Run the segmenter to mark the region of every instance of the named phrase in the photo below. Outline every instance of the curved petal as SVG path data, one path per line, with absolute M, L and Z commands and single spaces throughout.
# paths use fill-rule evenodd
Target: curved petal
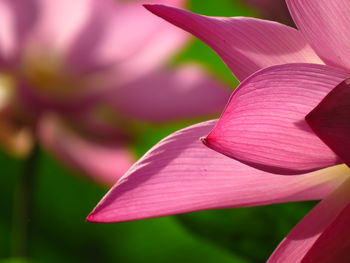
M 210 17 L 199 15 L 180 9 L 158 5 L 144 5 L 148 10 L 161 17 L 173 24 L 191 33 L 213 48 L 221 57 L 236 77 L 241 81 L 256 71 L 269 66 L 294 62 L 323 63 L 309 46 L 300 33 L 293 28 L 274 22 L 261 20 L 253 18 L 233 17 L 234 18 L 216 17 Z
M 350 165 L 350 140 L 349 136 L 350 132 L 350 78 L 341 83 L 329 93 L 311 113 L 306 116 L 306 120 L 316 134 L 348 165 Z
M 126 85 L 121 86 L 116 89 L 117 94 L 115 97 L 108 94 L 106 100 L 111 102 L 118 110 L 125 114 L 147 121 L 161 122 L 179 118 L 200 117 L 220 112 L 224 107 L 229 97 L 230 93 L 223 84 L 208 76 L 198 65 L 191 64 L 181 65 L 178 69 L 166 70 L 155 72 Z
M 165 62 L 186 43 L 189 38 L 186 33 L 179 29 L 170 27 L 166 22 L 159 19 L 145 10 L 141 5 L 146 1 L 121 1 L 103 0 L 104 5 L 100 4 L 96 9 L 88 24 L 83 31 L 79 34 L 70 52 L 70 61 L 75 64 L 79 64 L 79 67 L 88 67 L 92 65 L 96 65 L 112 67 L 115 72 L 112 78 L 116 78 L 115 74 L 118 74 L 117 79 L 133 79 L 136 75 L 153 70 Z M 183 6 L 184 0 L 156 0 L 177 6 Z
M 343 236 L 332 236 L 335 238 L 327 241 L 334 244 L 333 245 L 327 244 L 327 246 L 323 247 L 326 236 L 333 230 L 336 230 L 342 222 L 344 214 L 348 214 L 348 206 L 350 199 L 350 194 L 349 190 L 350 184 L 350 179 L 347 179 L 337 190 L 325 199 L 320 202 L 288 235 L 282 242 L 274 252 L 268 261 L 268 263 L 282 262 L 284 263 L 307 262 L 318 262 L 322 263 L 329 262 L 345 262 L 336 260 L 326 261 L 325 257 L 321 260 L 311 261 L 309 260 L 317 258 L 320 249 L 329 252 L 331 248 L 343 238 Z M 333 252 L 327 255 L 327 257 L 334 256 Z M 343 250 L 341 246 L 337 247 L 338 251 Z M 343 212 L 341 211 L 346 207 L 347 207 Z M 305 255 L 307 255 L 305 261 L 304 260 Z
M 121 144 L 109 144 L 97 142 L 92 139 L 85 138 L 76 133 L 57 117 L 51 115 L 43 118 L 39 127 L 39 138 L 44 147 L 56 155 L 58 159 L 78 170 L 84 173 L 96 181 L 105 185 L 111 185 L 117 181 L 127 170 L 134 161 L 133 154 Z
M 294 0 L 287 0 L 287 3 L 294 21 L 307 40 L 321 58 L 328 64 L 344 68 L 350 71 L 350 47 L 348 44 L 350 41 L 350 32 L 349 34 L 350 22 L 349 16 L 350 8 L 350 1 L 344 0 L 335 0 L 331 1 L 325 0 L 314 1 Z
M 222 153 L 260 169 L 275 173 L 286 174 L 297 174 L 333 165 L 342 161 L 314 134 L 303 118 L 325 97 L 327 93 L 345 78 L 347 74 L 328 66 L 312 64 L 286 64 L 272 67 L 259 71 L 243 82 L 232 95 L 228 104 L 217 125 L 204 141 L 208 146 Z
M 252 168 L 209 149 L 200 142 L 199 138 L 210 131 L 217 121 L 207 121 L 179 131 L 162 140 L 134 165 L 107 194 L 88 217 L 87 221 L 100 222 L 111 222 L 131 220 L 174 214 L 207 209 L 259 205 L 282 202 L 316 199 L 322 198 L 329 193 L 343 181 L 348 171 L 344 166 L 334 167 L 303 175 L 291 177 L 272 174 Z

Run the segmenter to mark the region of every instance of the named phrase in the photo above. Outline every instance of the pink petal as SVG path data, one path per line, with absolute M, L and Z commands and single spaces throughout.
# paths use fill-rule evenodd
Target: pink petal
M 348 44 L 350 41 L 350 35 L 349 31 L 350 25 L 349 15 L 350 9 L 350 1 L 344 0 L 335 0 L 331 1 L 327 0 L 310 1 L 298 0 L 286 0 L 292 16 L 297 26 L 310 44 L 321 58 L 328 64 L 344 68 L 348 71 L 350 70 L 350 47 Z
M 290 177 L 272 174 L 252 168 L 209 149 L 200 142 L 199 138 L 209 132 L 215 125 L 217 121 L 207 121 L 179 131 L 164 139 L 155 146 L 131 168 L 109 192 L 102 200 L 88 217 L 87 221 L 100 222 L 111 222 L 131 220 L 174 214 L 206 209 L 260 205 L 274 203 L 322 198 L 340 184 L 348 171 L 344 166 L 334 167 L 303 175 Z
M 108 143 L 104 143 L 96 141 L 92 138 L 87 138 L 80 135 L 57 117 L 51 115 L 45 117 L 41 122 L 39 129 L 39 137 L 45 148 L 55 154 L 57 158 L 76 169 L 84 173 L 96 181 L 105 185 L 112 185 L 124 174 L 134 161 L 134 157 L 130 151 L 126 149 L 122 143 L 116 144 Z
M 223 108 L 229 97 L 230 93 L 223 84 L 211 78 L 201 70 L 199 66 L 192 64 L 188 64 L 179 67 L 178 69 L 158 71 L 148 75 L 133 82 L 131 82 L 116 89 L 117 94 L 115 97 L 108 94 L 106 100 L 108 100 L 120 111 L 124 114 L 148 121 L 167 121 L 173 119 L 208 116 L 207 115 L 220 112 Z
M 72 43 L 77 35 L 86 25 L 96 5 L 97 0 L 73 0 L 75 1 L 67 0 L 53 1 L 41 0 L 32 0 L 32 2 L 35 6 L 36 14 L 36 20 L 29 39 L 30 48 L 34 48 L 28 52 L 50 52 L 54 51 L 59 52 L 64 52 Z
M 3 1 L 0 1 L 0 16 L 2 21 L 0 24 L 0 62 L 3 66 L 5 60 L 9 55 L 10 54 L 14 52 L 14 49 L 16 41 L 15 28 L 14 13 L 10 6 L 7 2 Z
M 350 165 L 350 140 L 349 136 L 350 132 L 350 79 L 347 79 L 334 88 L 306 118 L 307 122 L 318 136 L 348 165 Z
M 148 69 L 151 70 L 158 67 L 169 60 L 170 57 L 174 56 L 174 53 L 179 51 L 189 39 L 186 33 L 177 28 L 169 26 L 165 21 L 161 21 L 145 10 L 144 9 L 141 4 L 150 2 L 155 3 L 161 3 L 173 5 L 179 7 L 183 7 L 185 2 L 184 0 L 149 0 L 145 1 L 139 1 L 128 5 L 123 13 L 123 20 L 120 21 L 124 29 L 122 32 L 121 37 L 118 41 L 121 45 L 118 51 L 125 59 L 118 64 L 118 70 L 122 70 L 122 74 L 129 74 L 134 77 L 136 69 L 139 71 Z M 131 49 L 131 44 L 138 42 L 138 43 L 135 49 Z M 119 11 L 119 16 L 121 15 Z
M 180 9 L 158 5 L 144 5 L 148 10 L 181 28 L 191 33 L 212 47 L 221 57 L 236 77 L 241 81 L 256 71 L 269 66 L 288 63 L 297 62 L 323 63 L 309 46 L 298 31 L 293 28 L 274 22 L 250 18 L 237 17 L 233 18 L 217 17 L 210 17 L 199 15 Z
M 210 147 L 222 153 L 260 169 L 275 173 L 286 174 L 297 174 L 333 165 L 342 161 L 314 134 L 303 118 L 325 97 L 328 92 L 342 81 L 348 75 L 328 66 L 312 64 L 286 64 L 272 67 L 260 71 L 244 81 L 232 95 L 228 104 L 217 125 L 204 141 Z
M 349 263 L 350 259 L 349 251 L 350 243 L 350 230 L 349 226 L 350 218 L 350 204 L 348 203 L 347 205 L 339 215 L 332 223 L 322 234 L 317 241 L 304 258 L 303 262 L 307 263 L 318 262 L 320 263 L 325 262 Z
M 269 259 L 268 263 L 281 262 L 285 263 L 306 262 L 315 262 L 320 263 L 329 262 L 345 262 L 335 260 L 327 261 L 325 257 L 321 260 L 310 261 L 310 259 L 316 259 L 319 255 L 324 254 L 320 249 L 327 249 L 323 252 L 328 252 L 337 245 L 344 238 L 343 234 L 336 236 L 337 232 L 342 224 L 344 219 L 343 216 L 349 217 L 348 205 L 350 200 L 350 191 L 349 193 L 350 182 L 348 178 L 337 190 L 321 202 L 295 227 L 282 242 Z M 326 240 L 332 230 L 334 231 L 331 240 Z M 336 251 L 332 251 L 332 254 L 328 254 L 327 257 L 332 257 Z M 335 249 L 341 252 L 343 248 L 340 246 Z M 304 260 L 304 255 L 307 255 L 305 261 Z M 324 246 L 326 241 L 328 246 Z M 346 207 L 347 207 L 343 212 L 341 211 Z M 337 216 L 341 213 L 341 216 Z
M 35 19 L 35 8 L 32 1 L 24 0 L 0 0 L 0 15 L 1 19 L 0 28 L 0 67 L 9 66 L 9 63 L 13 62 L 18 56 L 21 51 L 22 45 L 26 35 L 33 24 Z
M 146 11 L 141 5 L 146 1 L 120 1 L 104 0 L 102 5 L 97 6 L 86 28 L 82 31 L 74 44 L 70 53 L 70 58 L 72 62 L 82 67 L 92 65 L 98 65 L 114 67 L 115 72 L 112 78 L 118 78 L 119 82 L 125 79 L 136 78 L 136 75 L 154 70 L 168 60 L 177 51 L 182 48 L 189 38 L 186 33 L 177 28 L 173 27 Z M 183 7 L 184 0 L 158 0 L 156 1 Z

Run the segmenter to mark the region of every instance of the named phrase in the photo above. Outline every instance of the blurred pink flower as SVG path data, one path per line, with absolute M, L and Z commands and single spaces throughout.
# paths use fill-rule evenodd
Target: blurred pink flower
M 177 132 L 157 144 L 126 173 L 89 215 L 88 220 L 96 222 L 113 222 L 173 214 L 206 209 L 256 205 L 305 200 L 322 200 L 286 237 L 271 256 L 268 262 L 349 262 L 350 234 L 348 224 L 350 217 L 350 160 L 350 80 L 350 47 L 349 20 L 350 2 L 341 0 L 332 1 L 324 0 L 315 1 L 287 0 L 293 18 L 299 30 L 274 22 L 248 18 L 223 18 L 202 16 L 175 8 L 148 4 L 147 9 L 170 22 L 192 33 L 210 45 L 223 59 L 237 77 L 243 81 L 232 95 L 220 119 L 202 123 Z M 203 135 L 202 142 L 216 151 L 211 151 L 198 141 Z
M 127 147 L 132 139 L 136 120 L 160 122 L 181 118 L 200 117 L 220 111 L 229 94 L 225 87 L 209 77 L 195 64 L 186 64 L 178 68 L 165 67 L 168 59 L 188 41 L 188 35 L 177 28 L 169 28 L 167 23 L 158 19 L 144 9 L 139 1 L 85 0 L 62 0 L 58 1 L 44 0 L 0 0 L 0 110 L 0 143 L 15 154 L 23 156 L 30 152 L 35 136 L 48 149 L 56 154 L 58 158 L 86 173 L 102 183 L 112 183 L 129 168 L 134 160 L 133 154 Z M 182 6 L 184 1 L 178 0 L 159 1 L 176 6 Z
M 287 25 L 294 26 L 293 20 L 292 19 L 289 13 L 288 8 L 285 1 L 283 0 L 245 0 L 246 3 L 250 6 L 254 8 L 260 16 L 266 19 L 267 19 L 280 22 Z

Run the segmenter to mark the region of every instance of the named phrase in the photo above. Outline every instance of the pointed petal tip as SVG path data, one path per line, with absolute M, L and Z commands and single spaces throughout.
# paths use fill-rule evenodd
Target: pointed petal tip
M 150 6 L 152 6 L 152 4 L 142 4 L 142 6 L 148 10 L 149 10 Z
M 142 6 L 149 11 L 153 13 L 156 11 L 157 7 L 162 6 L 161 4 L 143 4 Z
M 143 4 L 144 9 L 145 8 L 152 13 L 166 20 L 171 23 L 174 23 L 168 19 L 167 18 L 169 14 L 169 12 L 179 11 L 183 11 L 188 12 L 188 11 L 182 9 L 174 6 L 170 6 L 162 4 Z M 173 13 L 173 15 L 176 15 L 176 13 Z
M 220 153 L 220 148 L 215 147 L 215 139 L 210 135 L 212 134 L 210 134 L 205 137 L 201 137 L 200 140 L 205 146 L 211 149 Z
M 95 213 L 94 211 L 92 212 L 86 217 L 85 221 L 91 223 L 109 223 L 108 221 L 101 219 L 102 218 L 98 216 L 98 213 Z
M 85 219 L 86 222 L 94 223 L 95 222 L 94 218 L 93 213 L 92 213 L 88 215 Z
M 250 167 L 208 149 L 198 140 L 207 141 L 206 135 L 210 133 L 218 121 L 209 121 L 180 130 L 160 142 L 134 165 L 129 171 L 108 193 L 100 202 L 85 221 L 99 223 L 113 223 L 144 219 L 209 209 L 259 205 L 283 202 L 321 199 L 335 189 L 343 180 L 345 172 L 341 169 L 318 171 L 312 174 L 290 177 L 271 174 Z
M 324 64 L 319 57 L 304 39 L 303 35 L 295 29 L 279 23 L 254 18 L 232 17 L 216 17 L 203 15 L 192 12 L 188 10 L 159 4 L 154 5 L 145 5 L 146 9 L 174 25 L 186 31 L 201 40 L 213 49 L 223 60 L 237 78 L 241 81 L 260 69 L 275 65 L 290 63 L 309 63 Z
M 226 108 L 214 130 L 208 136 L 212 140 L 205 144 L 212 149 L 253 167 L 272 173 L 287 175 L 295 175 L 309 172 L 341 163 L 340 159 L 312 131 L 305 121 L 305 116 L 340 82 L 348 75 L 329 66 L 310 64 L 291 63 L 267 68 L 254 74 L 243 82 L 233 94 Z M 314 114 L 307 116 L 308 124 L 316 122 Z M 277 81 L 276 85 L 271 81 L 274 77 Z M 252 92 L 259 92 L 259 96 L 254 96 Z M 265 87 L 265 80 L 271 84 Z M 288 111 L 288 119 L 283 118 Z M 306 92 L 313 96 L 305 96 Z M 278 91 L 278 100 L 275 100 Z
M 201 137 L 200 139 L 203 144 L 209 148 L 215 151 L 225 155 L 226 154 L 222 151 L 221 147 L 218 147 L 217 142 L 217 138 L 210 133 L 205 137 Z

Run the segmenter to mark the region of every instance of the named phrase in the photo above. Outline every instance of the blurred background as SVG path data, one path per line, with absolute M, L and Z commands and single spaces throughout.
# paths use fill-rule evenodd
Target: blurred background
M 154 263 L 169 262 L 264 262 L 278 244 L 289 231 L 309 210 L 315 204 L 311 202 L 284 204 L 261 207 L 230 209 L 198 212 L 175 216 L 112 224 L 94 224 L 85 222 L 85 218 L 110 187 L 87 178 L 82 171 L 78 172 L 61 162 L 49 151 L 40 146 L 35 155 L 35 165 L 30 165 L 26 159 L 15 157 L 2 149 L 0 153 L 1 176 L 0 191 L 0 263 L 41 262 L 121 262 L 129 263 L 150 262 Z M 214 52 L 198 40 L 193 39 L 168 62 L 173 66 L 188 62 L 196 61 L 232 91 L 238 83 Z M 197 117 L 157 124 L 144 122 L 138 125 L 129 147 L 136 158 L 141 156 L 158 141 L 174 131 L 202 120 L 212 118 L 213 114 L 204 118 Z M 215 16 L 267 16 L 269 13 L 250 6 L 245 1 L 231 0 L 192 0 L 185 3 L 188 9 L 198 13 Z M 27 203 L 29 219 L 20 203 L 23 193 L 23 174 L 31 169 L 35 175 L 29 184 L 32 197 Z M 23 225 L 28 226 L 27 248 L 29 261 L 17 253 L 19 243 L 23 243 L 21 235 Z

